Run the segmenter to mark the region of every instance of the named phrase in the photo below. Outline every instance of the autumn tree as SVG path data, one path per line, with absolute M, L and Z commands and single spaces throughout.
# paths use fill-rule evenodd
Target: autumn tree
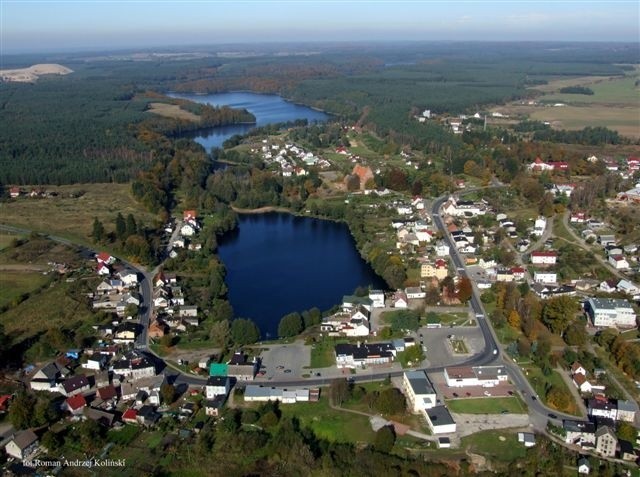
M 462 303 L 468 302 L 471 298 L 473 290 L 471 282 L 468 277 L 461 277 L 458 284 L 457 297 Z
M 552 407 L 559 410 L 565 410 L 569 407 L 570 401 L 570 397 L 560 388 L 556 386 L 551 386 L 546 395 L 547 403 Z
M 569 324 L 574 318 L 575 314 L 579 308 L 577 302 L 572 298 L 568 296 L 561 296 L 548 299 L 544 304 L 542 311 L 542 321 L 554 334 L 562 334 L 567 328 Z
M 507 320 L 510 326 L 511 326 L 516 329 L 520 329 L 521 320 L 520 316 L 517 310 L 513 309 L 509 312 L 509 314 Z

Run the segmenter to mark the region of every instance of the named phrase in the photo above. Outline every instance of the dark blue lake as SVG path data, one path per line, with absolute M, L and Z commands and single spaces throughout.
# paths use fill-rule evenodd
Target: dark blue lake
M 307 310 L 315 306 L 324 311 L 341 302 L 343 295 L 350 294 L 359 286 L 369 286 L 386 289 L 385 283 L 360 256 L 348 228 L 345 224 L 280 213 L 239 215 L 239 228 L 219 241 L 219 254 L 227 269 L 226 283 L 229 289 L 229 299 L 237 317 L 251 318 L 259 325 L 264 339 L 276 337 L 280 318 L 290 312 Z
M 209 152 L 214 147 L 221 147 L 224 141 L 233 135 L 246 133 L 257 126 L 264 126 L 270 124 L 306 119 L 310 122 L 327 120 L 329 116 L 321 111 L 317 111 L 308 107 L 288 102 L 277 95 L 269 95 L 246 92 L 232 92 L 226 93 L 202 95 L 196 94 L 169 94 L 173 97 L 186 99 L 200 103 L 205 103 L 215 106 L 229 106 L 235 108 L 245 108 L 256 117 L 256 125 L 235 125 L 210 128 L 182 134 L 183 137 L 192 137 Z

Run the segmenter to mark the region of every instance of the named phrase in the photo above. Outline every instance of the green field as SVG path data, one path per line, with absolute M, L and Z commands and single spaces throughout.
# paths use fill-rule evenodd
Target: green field
M 452 412 L 460 413 L 479 414 L 499 414 L 504 410 L 514 414 L 523 414 L 528 412 L 525 405 L 518 397 L 503 397 L 456 399 L 447 400 L 447 405 Z
M 325 368 L 335 365 L 335 342 L 332 340 L 322 340 L 312 345 L 311 349 L 310 368 Z
M 510 432 L 491 430 L 476 433 L 466 437 L 462 438 L 462 446 L 468 449 L 469 452 L 477 453 L 490 458 L 506 462 L 511 462 L 524 457 L 526 453 L 525 446 L 517 441 L 517 434 Z
M 282 405 L 280 408 L 284 417 L 298 417 L 302 427 L 310 427 L 318 437 L 333 442 L 372 443 L 374 434 L 367 417 L 347 412 L 332 409 L 329 405 L 327 397 L 322 396 L 318 403 L 301 403 Z
M 0 232 L 0 251 L 3 250 L 13 243 L 13 241 L 18 238 L 21 238 L 21 236 L 4 232 Z
M 622 78 L 593 78 L 593 82 L 589 83 L 582 82 L 582 85 L 592 90 L 595 94 L 591 95 L 556 93 L 546 95 L 541 99 L 557 102 L 564 102 L 568 104 L 600 104 L 639 105 L 640 101 L 640 92 L 635 83 L 638 78 L 637 72 L 636 75 L 632 75 Z M 566 80 L 566 86 L 571 86 L 570 81 Z
M 51 279 L 49 275 L 45 275 L 40 272 L 36 272 L 9 270 L 2 270 L 0 273 L 0 308 L 11 305 L 16 305 L 20 298 L 38 289 L 47 283 Z
M 146 211 L 133 197 L 130 184 L 78 184 L 71 186 L 47 186 L 45 190 L 59 193 L 58 197 L 46 199 L 21 198 L 0 204 L 0 222 L 6 224 L 69 238 L 82 243 L 88 243 L 95 216 L 102 221 L 107 232 L 115 230 L 115 218 L 119 212 L 126 216 L 132 213 L 136 219 L 149 226 L 155 224 L 156 216 Z M 71 194 L 83 194 L 79 197 L 71 197 Z

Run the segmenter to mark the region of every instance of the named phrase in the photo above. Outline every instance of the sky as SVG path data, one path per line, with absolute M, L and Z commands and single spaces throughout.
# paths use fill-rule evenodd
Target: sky
M 248 0 L 170 0 L 0 0 L 0 54 L 16 53 L 176 46 L 191 45 L 270 42 L 406 40 L 553 41 L 640 41 L 640 3 L 636 0 L 584 1 L 569 0 L 539 1 L 491 0 L 451 0 L 447 1 L 411 0 L 298 0 L 294 1 Z

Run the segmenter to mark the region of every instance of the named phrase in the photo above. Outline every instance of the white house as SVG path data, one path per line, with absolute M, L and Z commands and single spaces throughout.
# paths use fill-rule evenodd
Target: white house
M 400 291 L 397 291 L 394 295 L 392 301 L 392 306 L 395 308 L 407 308 L 408 306 L 408 300 L 407 296 L 404 292 Z
M 557 273 L 553 272 L 535 272 L 533 279 L 535 283 L 549 284 L 553 284 L 557 283 Z
M 372 307 L 375 308 L 384 308 L 385 306 L 385 299 L 384 292 L 380 290 L 370 290 L 369 293 L 369 298 L 372 302 Z
M 426 293 L 419 287 L 408 287 L 405 289 L 405 293 L 408 299 L 417 299 L 424 298 L 426 297 Z
M 621 299 L 599 298 L 592 297 L 588 299 L 585 305 L 585 310 L 589 315 L 594 326 L 599 327 L 636 327 L 636 314 L 631 304 L 626 300 Z
M 590 472 L 590 466 L 588 458 L 584 457 L 580 457 L 578 460 L 578 474 L 584 475 L 588 475 Z
M 592 393 L 592 386 L 586 376 L 582 374 L 577 373 L 573 375 L 573 382 L 576 387 L 583 393 Z
M 546 222 L 547 222 L 545 217 L 540 216 L 534 221 L 533 235 L 538 236 L 542 236 L 546 228 Z
M 8 443 L 5 448 L 6 453 L 10 456 L 20 460 L 24 460 L 34 453 L 38 448 L 38 439 L 35 433 L 30 430 L 23 430 L 15 434 Z
M 227 396 L 230 390 L 230 380 L 228 376 L 210 376 L 205 387 L 206 399 L 213 399 L 219 395 Z
M 138 277 L 136 273 L 128 271 L 124 271 L 126 272 L 120 272 L 119 276 L 125 286 L 130 287 L 134 286 L 138 284 Z
M 531 260 L 531 263 L 535 265 L 552 265 L 556 264 L 557 258 L 557 252 L 553 251 L 533 251 L 530 256 Z
M 403 378 L 403 388 L 405 396 L 408 401 L 410 410 L 415 413 L 422 412 L 435 406 L 437 402 L 436 397 L 436 393 L 429 379 L 424 371 L 409 371 L 404 373 Z
M 600 417 L 615 420 L 617 415 L 617 409 L 615 403 L 611 402 L 607 398 L 603 396 L 598 395 L 588 400 L 588 412 L 589 416 L 594 417 Z
M 194 235 L 196 231 L 194 227 L 190 224 L 184 224 L 181 228 L 179 233 L 183 236 L 190 237 Z
M 609 263 L 616 269 L 619 270 L 626 270 L 630 268 L 629 264 L 625 257 L 622 255 L 610 255 L 608 259 Z
M 442 241 L 441 241 L 436 244 L 435 248 L 435 252 L 438 257 L 442 257 L 447 256 L 450 254 L 450 248 L 447 244 Z

